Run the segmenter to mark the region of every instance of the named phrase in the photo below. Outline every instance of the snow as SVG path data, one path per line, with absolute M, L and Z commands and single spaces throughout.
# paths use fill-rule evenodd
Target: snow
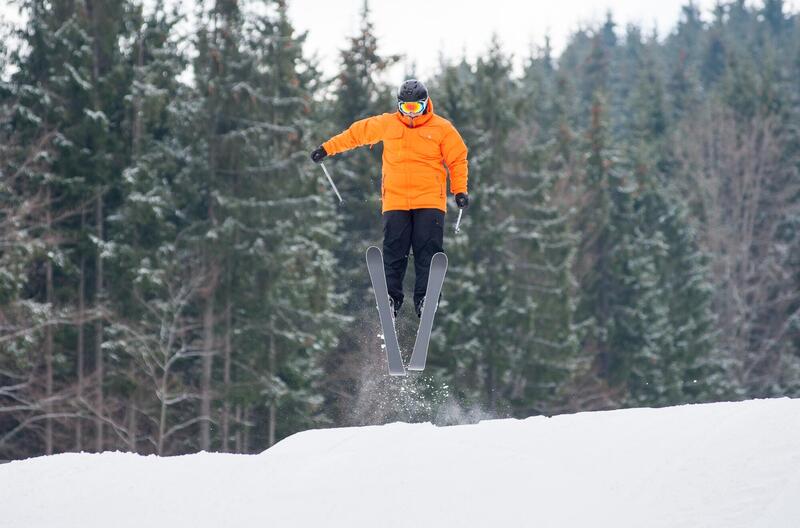
M 201 454 L 163 458 L 120 453 L 55 455 L 0 465 L 0 525 L 11 527 L 246 527 L 477 527 L 500 526 L 620 528 L 624 527 L 787 528 L 800 526 L 800 400 L 776 399 L 652 409 L 637 409 L 512 420 L 497 420 L 451 427 L 398 423 L 381 426 L 316 430 L 296 434 L 259 455 Z

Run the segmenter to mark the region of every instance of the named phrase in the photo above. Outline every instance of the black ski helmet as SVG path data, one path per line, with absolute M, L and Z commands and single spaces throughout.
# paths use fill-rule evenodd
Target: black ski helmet
M 398 102 L 407 102 L 422 101 L 428 99 L 428 92 L 425 86 L 422 82 L 415 79 L 408 79 L 401 84 L 397 92 L 397 98 Z

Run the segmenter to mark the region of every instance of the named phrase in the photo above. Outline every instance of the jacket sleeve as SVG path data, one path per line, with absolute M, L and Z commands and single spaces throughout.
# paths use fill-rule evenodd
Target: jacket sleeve
M 442 144 L 442 154 L 450 175 L 450 186 L 452 194 L 467 193 L 468 169 L 468 162 L 467 160 L 468 150 L 462 138 L 456 129 L 451 124 L 449 129 L 445 135 Z
M 333 155 L 364 145 L 377 143 L 383 139 L 385 127 L 385 120 L 383 115 L 379 115 L 360 120 L 355 122 L 346 130 L 322 144 L 328 154 Z

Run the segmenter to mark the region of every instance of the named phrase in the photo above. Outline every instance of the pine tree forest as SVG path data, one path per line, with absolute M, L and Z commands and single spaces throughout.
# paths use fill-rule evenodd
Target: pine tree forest
M 171 455 L 207 450 L 253 454 L 302 429 L 416 420 L 448 425 L 493 417 L 523 417 L 605 409 L 800 395 L 800 17 L 778 0 L 721 2 L 709 13 L 688 2 L 668 35 L 648 34 L 638 26 L 618 27 L 611 12 L 603 24 L 578 30 L 557 57 L 547 44 L 532 51 L 520 72 L 498 37 L 475 59 L 446 58 L 427 85 L 438 112 L 456 125 L 469 148 L 470 203 L 457 236 L 452 231 L 457 211 L 451 197 L 444 243 L 451 261 L 424 374 L 401 379 L 387 377 L 373 295 L 364 263 L 365 248 L 381 241 L 381 146 L 358 149 L 325 161 L 345 200 L 340 205 L 310 151 L 357 119 L 393 110 L 398 79 L 389 74 L 402 58 L 382 53 L 366 2 L 356 32 L 338 42 L 338 75 L 324 76 L 288 15 L 287 0 L 216 0 L 187 14 L 160 0 L 21 0 L 25 23 L 2 25 L 0 44 L 0 462 L 59 452 L 116 450 Z M 401 343 L 413 342 L 417 319 L 406 306 L 397 327 Z

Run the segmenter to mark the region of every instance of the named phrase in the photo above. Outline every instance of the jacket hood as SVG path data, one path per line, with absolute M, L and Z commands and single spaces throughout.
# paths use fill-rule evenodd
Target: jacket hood
M 396 115 L 401 122 L 406 126 L 410 128 L 415 128 L 423 125 L 432 119 L 434 112 L 434 104 L 430 96 L 425 111 L 422 115 L 412 118 L 404 115 L 398 110 L 396 111 Z

